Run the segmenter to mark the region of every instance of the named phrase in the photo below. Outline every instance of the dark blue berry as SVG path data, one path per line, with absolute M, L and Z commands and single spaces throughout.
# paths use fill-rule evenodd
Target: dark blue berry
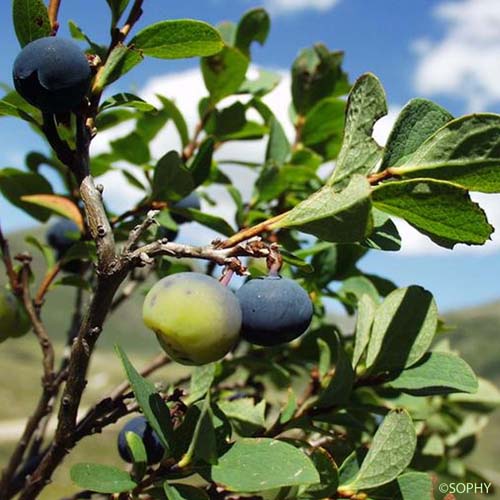
M 79 240 L 80 230 L 76 223 L 67 219 L 61 219 L 50 227 L 47 234 L 47 243 L 62 256 L 66 253 L 73 244 Z
M 153 464 L 158 463 L 163 458 L 164 452 L 164 448 L 158 436 L 149 424 L 144 416 L 139 416 L 128 421 L 118 435 L 118 450 L 120 455 L 123 460 L 129 463 L 133 461 L 127 444 L 126 437 L 126 432 L 133 432 L 139 436 L 142 440 L 147 454 L 147 464 Z
M 56 37 L 45 37 L 32 41 L 24 47 L 15 60 L 13 70 L 13 78 L 16 91 L 30 103 L 45 112 L 54 113 L 60 113 L 70 111 L 80 105 L 89 88 L 91 73 L 90 67 L 84 52 L 72 41 Z
M 313 311 L 312 303 L 306 291 L 298 285 L 295 281 L 277 276 L 268 276 L 268 277 L 253 279 L 244 284 L 235 294 L 240 302 L 243 317 L 241 334 L 243 338 L 252 343 L 264 346 L 271 346 L 289 342 L 303 334 L 307 329 L 312 319 Z

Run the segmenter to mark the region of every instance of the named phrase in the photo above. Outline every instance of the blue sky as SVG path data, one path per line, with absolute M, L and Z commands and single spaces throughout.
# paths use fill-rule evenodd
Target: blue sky
M 272 11 L 272 30 L 266 45 L 253 49 L 254 61 L 258 66 L 287 71 L 299 49 L 320 41 L 334 49 L 346 50 L 345 67 L 352 80 L 368 70 L 379 76 L 387 92 L 391 113 L 378 127 L 376 138 L 383 141 L 399 108 L 412 97 L 422 95 L 434 99 L 457 116 L 473 110 L 500 112 L 500 13 L 500 2 L 493 0 L 269 0 L 257 2 L 249 0 L 186 0 L 182 2 L 145 0 L 145 13 L 138 26 L 142 27 L 155 21 L 172 18 L 199 18 L 214 24 L 227 19 L 235 21 L 250 7 L 264 5 Z M 401 230 L 406 243 L 404 251 L 394 254 L 372 253 L 364 259 L 362 266 L 367 271 L 389 277 L 401 285 L 417 283 L 431 289 L 443 310 L 478 304 L 500 298 L 500 237 L 481 249 L 449 251 L 440 250 L 403 225 Z M 197 60 L 163 61 L 150 59 L 126 76 L 115 90 L 133 90 L 146 97 L 158 90 L 189 106 L 193 100 L 192 92 L 203 92 L 199 78 L 196 74 Z M 63 0 L 60 15 L 60 35 L 67 36 L 67 20 L 75 20 L 88 35 L 97 41 L 107 41 L 108 8 L 105 0 L 79 2 Z M 26 125 L 7 118 L 0 118 L 0 166 L 21 167 L 24 154 L 31 149 L 44 147 Z M 10 20 L 10 2 L 5 1 L 0 4 L 0 29 L 2 44 L 0 63 L 0 81 L 10 83 L 12 63 L 19 49 Z M 0 198 L 0 219 L 4 228 L 12 230 L 35 223 Z M 480 196 L 481 204 L 485 206 L 492 222 L 500 226 L 500 198 Z M 287 77 L 270 104 L 283 108 L 281 115 L 286 117 Z M 109 197 L 134 198 L 125 186 L 110 181 Z M 105 149 L 110 136 L 104 136 L 95 147 Z M 249 154 L 257 154 L 258 146 L 245 145 Z M 185 238 L 195 233 L 187 230 Z

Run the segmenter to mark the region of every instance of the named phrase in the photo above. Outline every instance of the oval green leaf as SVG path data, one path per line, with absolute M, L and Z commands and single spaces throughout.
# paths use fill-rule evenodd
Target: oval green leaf
M 303 453 L 293 446 L 282 441 L 265 438 L 254 439 L 248 438 L 235 442 L 228 451 L 219 458 L 219 463 L 211 468 L 211 477 L 213 481 L 222 485 L 228 490 L 238 492 L 258 492 L 276 488 L 300 485 L 317 484 L 320 480 L 319 474 L 310 459 Z
M 13 21 L 16 35 L 21 46 L 22 47 L 37 39 L 51 35 L 51 28 L 47 10 L 45 5 L 42 0 L 13 0 L 12 7 Z
M 215 54 L 221 50 L 223 46 L 223 41 L 218 31 L 207 23 L 193 20 L 186 19 L 184 20 L 169 20 L 156 23 L 147 27 L 142 30 L 131 40 L 130 45 L 139 50 L 145 55 L 163 59 L 170 59 L 209 56 Z
M 346 491 L 350 490 L 357 491 L 380 486 L 391 482 L 401 474 L 411 462 L 416 448 L 417 440 L 415 429 L 410 415 L 404 410 L 398 409 L 390 412 L 383 420 L 374 437 L 368 453 L 364 459 L 358 473 L 352 482 L 347 485 L 342 485 L 341 489 Z
M 128 473 L 120 469 L 111 466 L 88 463 L 80 463 L 73 466 L 70 471 L 70 476 L 73 482 L 82 488 L 99 493 L 119 493 L 129 491 L 137 486 Z

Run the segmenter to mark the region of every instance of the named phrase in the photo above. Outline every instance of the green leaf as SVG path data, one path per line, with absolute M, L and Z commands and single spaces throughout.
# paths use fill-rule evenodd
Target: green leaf
M 150 160 L 150 151 L 148 145 L 142 136 L 138 132 L 134 131 L 125 136 L 110 142 L 111 147 L 114 153 L 121 156 L 125 160 L 136 165 L 142 165 L 146 163 Z
M 354 350 L 352 360 L 352 367 L 356 368 L 368 345 L 372 326 L 375 316 L 377 308 L 377 305 L 370 295 L 365 294 L 360 297 L 358 304 L 358 309 L 355 334 Z
M 328 451 L 321 447 L 315 447 L 310 456 L 320 476 L 320 480 L 319 484 L 310 486 L 303 492 L 299 495 L 301 500 L 316 500 L 335 497 L 338 485 L 338 468 L 333 458 Z
M 89 45 L 90 49 L 93 53 L 97 55 L 103 60 L 105 60 L 107 51 L 105 47 L 99 45 L 92 41 L 82 29 L 74 22 L 70 20 L 68 23 L 69 30 L 71 35 L 75 40 L 84 41 Z
M 308 48 L 301 51 L 292 66 L 292 95 L 294 108 L 299 114 L 304 115 L 320 100 L 327 97 L 335 97 L 345 94 L 349 88 L 347 81 L 347 75 L 342 71 L 343 52 L 330 52 L 323 44 L 317 44 L 312 48 Z
M 8 97 L 12 96 L 14 94 L 10 94 L 6 96 L 0 102 L 0 116 L 10 116 L 22 119 L 34 125 L 40 125 L 42 120 L 39 112 L 37 113 L 34 107 L 33 109 L 35 112 L 35 116 L 33 116 L 33 113 L 25 111 L 20 107 L 14 103 L 8 101 Z M 27 104 L 26 108 L 30 109 L 32 107 Z
M 372 196 L 373 202 L 376 207 L 384 212 L 404 219 L 422 233 L 426 235 L 437 244 L 446 248 L 453 248 L 458 242 L 470 245 L 482 245 L 490 238 L 494 228 L 489 224 L 485 214 L 478 204 L 472 202 L 467 190 L 457 185 L 447 182 L 428 179 L 415 179 L 405 181 L 385 182 L 374 188 Z
M 209 178 L 210 174 L 215 143 L 214 139 L 208 136 L 201 144 L 192 162 L 188 167 L 193 179 L 193 184 L 195 189 Z
M 208 134 L 212 134 L 221 137 L 235 132 L 241 129 L 246 124 L 246 107 L 242 102 L 236 101 L 229 106 L 220 110 L 215 110 L 210 116 L 210 118 L 205 126 L 205 130 Z
M 372 281 L 365 276 L 361 275 L 355 275 L 347 278 L 343 280 L 342 285 L 337 294 L 345 303 L 356 306 L 364 294 L 371 296 L 370 297 L 375 303 L 379 303 L 379 293 Z
M 244 80 L 249 63 L 249 59 L 237 48 L 225 46 L 219 53 L 210 57 L 204 57 L 201 61 L 201 69 L 206 88 L 209 91 L 211 103 L 215 104 L 225 97 L 233 94 L 237 92 Z
M 220 484 L 230 491 L 241 492 L 258 492 L 276 488 L 319 483 L 320 478 L 316 469 L 308 457 L 295 447 L 282 441 L 265 438 L 244 438 L 234 443 L 227 452 L 220 457 L 217 465 L 212 467 L 210 474 L 212 481 Z
M 120 171 L 130 185 L 140 190 L 145 191 L 146 191 L 146 187 L 144 185 L 137 177 L 127 170 L 125 169 L 121 169 Z
M 376 165 L 380 158 L 381 148 L 372 137 L 373 129 L 376 121 L 387 114 L 387 106 L 385 92 L 378 78 L 370 73 L 366 73 L 357 80 L 350 93 L 347 104 L 344 135 L 341 149 L 338 155 L 334 172 L 328 182 L 329 185 L 343 187 L 354 174 L 367 175 Z
M 270 228 L 293 228 L 316 236 L 326 241 L 341 242 L 354 242 L 363 239 L 366 235 L 371 225 L 370 187 L 365 177 L 359 176 L 354 176 L 348 186 L 339 193 L 327 185 L 296 206 L 279 221 L 270 225 Z
M 237 27 L 235 23 L 230 21 L 223 21 L 216 26 L 225 44 L 229 46 L 234 46 L 234 43 L 236 35 L 236 31 Z
M 447 394 L 457 392 L 475 393 L 478 388 L 478 382 L 473 371 L 467 363 L 459 357 L 451 353 L 437 352 L 429 352 L 419 362 L 401 372 L 395 379 L 388 382 L 388 386 L 410 394 L 421 396 L 439 394 Z
M 422 455 L 434 456 L 435 457 L 440 457 L 444 456 L 446 452 L 445 448 L 445 444 L 443 439 L 440 435 L 436 433 L 437 434 L 431 434 L 426 441 L 424 446 L 423 446 L 421 451 Z
M 322 389 L 316 402 L 314 407 L 321 408 L 327 408 L 332 406 L 345 404 L 349 398 L 351 393 L 354 381 L 354 372 L 349 359 L 344 349 L 343 345 L 337 332 L 333 332 L 333 334 L 328 337 L 327 342 L 330 349 L 330 356 L 335 369 L 330 368 L 330 372 L 322 381 Z
M 173 209 L 176 213 L 187 214 L 190 219 L 223 235 L 229 237 L 233 235 L 235 231 L 227 222 L 224 218 L 210 214 L 206 212 L 200 210 L 192 209 L 185 210 Z
M 109 171 L 114 170 L 113 163 L 119 161 L 120 157 L 115 153 L 102 153 L 102 154 L 92 157 L 91 162 L 91 172 L 94 177 L 97 177 L 104 174 Z
M 52 30 L 50 24 L 47 9 L 42 0 L 13 0 L 12 7 L 13 22 L 17 38 L 22 47 L 35 40 L 50 35 Z
M 286 193 L 304 192 L 312 181 L 317 181 L 317 184 L 321 185 L 321 181 L 316 174 L 316 169 L 309 166 L 303 166 L 286 164 L 281 167 L 273 163 L 269 163 L 263 168 L 255 184 L 256 192 L 259 201 L 264 202 L 269 202 Z M 311 190 L 307 190 L 307 195 L 310 191 Z
M 291 387 L 288 390 L 288 399 L 286 404 L 282 411 L 280 416 L 280 420 L 279 420 L 281 424 L 285 424 L 291 420 L 295 414 L 295 413 L 298 408 L 298 404 L 297 399 L 295 393 Z
M 209 393 L 207 392 L 200 415 L 196 424 L 188 450 L 179 463 L 181 467 L 190 463 L 194 459 L 199 459 L 209 464 L 217 464 L 218 459 L 216 435 L 213 421 L 214 417 L 212 411 Z
M 219 401 L 217 405 L 220 409 L 231 421 L 237 433 L 241 436 L 250 436 L 263 429 L 265 425 L 265 420 L 266 402 L 263 400 L 256 404 L 253 398 L 249 397 L 247 398 L 242 398 L 230 401 Z
M 363 461 L 366 455 L 368 450 L 364 447 L 353 450 L 345 459 L 341 465 L 338 472 L 339 474 L 339 485 L 349 484 L 355 479 L 358 474 Z
M 178 201 L 194 190 L 194 182 L 190 171 L 184 164 L 177 151 L 173 150 L 164 155 L 157 163 L 154 170 L 153 185 L 153 190 L 152 197 L 156 200 L 171 200 Z
M 143 29 L 131 40 L 130 45 L 141 51 L 144 55 L 164 59 L 171 59 L 195 57 L 209 56 L 217 53 L 223 48 L 223 41 L 218 31 L 207 23 L 200 21 L 186 19 L 182 20 L 170 20 L 158 22 Z
M 115 26 L 126 9 L 128 5 L 130 0 L 106 0 L 110 8 L 112 15 L 112 23 L 111 21 L 112 26 Z
M 478 388 L 476 392 L 472 394 L 462 393 L 458 393 L 452 394 L 448 397 L 448 401 L 458 404 L 467 409 L 478 412 L 488 412 L 493 410 L 500 406 L 500 391 L 494 384 L 487 380 L 482 378 L 478 378 Z
M 143 57 L 142 53 L 134 48 L 125 46 L 119 42 L 113 49 L 106 60 L 104 65 L 98 72 L 94 81 L 93 88 L 95 91 L 103 89 L 130 71 L 134 67 L 142 61 Z
M 389 294 L 378 308 L 373 325 L 367 352 L 366 366 L 373 371 L 399 370 L 411 366 L 421 359 L 429 347 L 436 333 L 438 315 L 437 306 L 431 293 L 420 286 L 409 286 L 411 287 L 397 289 Z
M 146 472 L 147 458 L 147 452 L 143 441 L 141 437 L 135 433 L 130 431 L 126 431 L 125 436 L 127 447 L 133 460 L 135 476 L 138 480 L 143 477 L 144 473 Z
M 43 243 L 34 236 L 29 234 L 25 239 L 26 242 L 34 247 L 39 250 L 42 254 L 46 263 L 47 269 L 53 268 L 56 262 L 55 254 L 53 249 L 48 245 Z
M 476 114 L 465 116 L 451 121 L 437 131 L 412 154 L 396 167 L 391 168 L 391 172 L 397 176 L 442 179 L 458 184 L 470 190 L 490 193 L 495 192 L 500 192 L 500 115 L 492 114 Z
M 345 102 L 337 98 L 325 98 L 320 101 L 307 113 L 302 131 L 301 139 L 302 143 L 316 151 L 319 146 L 322 152 L 325 149 L 322 143 L 335 141 L 340 149 L 340 143 L 341 143 L 344 130 Z
M 269 134 L 269 140 L 267 146 L 265 158 L 267 162 L 271 162 L 277 165 L 283 165 L 287 159 L 291 151 L 291 147 L 283 128 L 279 121 L 273 116 L 269 122 L 270 131 Z
M 399 476 L 411 462 L 416 448 L 417 440 L 414 426 L 410 415 L 404 410 L 394 410 L 387 415 L 378 429 L 374 437 L 369 450 L 354 480 L 349 485 L 342 485 L 342 491 L 352 490 L 357 491 L 377 487 L 390 482 Z
M 213 382 L 215 377 L 217 364 L 215 363 L 210 363 L 205 365 L 195 367 L 191 375 L 189 395 L 185 400 L 185 404 L 188 406 L 202 398 L 206 395 Z
M 249 93 L 255 96 L 261 97 L 267 94 L 273 90 L 279 84 L 281 80 L 281 76 L 277 73 L 268 71 L 263 69 L 259 69 L 259 75 L 256 79 L 246 80 L 244 81 L 238 90 L 238 93 Z
M 133 481 L 128 473 L 120 469 L 111 466 L 87 463 L 80 463 L 72 466 L 70 473 L 71 480 L 80 487 L 98 493 L 117 493 L 129 491 L 135 488 L 138 485 Z
M 121 93 L 114 95 L 103 102 L 100 107 L 100 112 L 109 109 L 116 107 L 127 107 L 137 109 L 141 111 L 152 111 L 156 109 L 154 106 L 148 103 L 139 97 L 130 93 Z
M 187 484 L 168 484 L 168 482 L 164 482 L 163 486 L 163 490 L 166 496 L 166 500 L 209 500 L 208 494 L 203 490 Z M 163 498 L 164 497 L 158 497 L 154 496 L 154 498 Z
M 79 276 L 75 275 L 65 275 L 59 280 L 54 283 L 54 286 L 69 286 L 82 289 L 87 291 L 91 293 L 92 292 L 92 288 L 89 282 Z
M 170 413 L 165 403 L 157 392 L 153 383 L 141 376 L 130 362 L 126 354 L 119 346 L 115 346 L 116 351 L 119 356 L 137 401 L 145 416 L 151 426 L 158 436 L 166 450 L 168 452 L 173 435 L 173 428 Z
M 247 140 L 253 140 L 260 139 L 266 135 L 269 131 L 267 127 L 256 122 L 252 121 L 247 121 L 242 127 L 235 131 L 227 134 L 219 138 L 224 142 L 228 141 Z
M 189 140 L 189 135 L 187 125 L 185 120 L 182 114 L 177 107 L 173 101 L 163 96 L 157 94 L 157 97 L 163 105 L 163 109 L 167 112 L 175 125 L 180 137 L 183 148 L 188 144 Z
M 422 472 L 408 472 L 398 477 L 396 480 L 380 488 L 375 489 L 369 493 L 370 498 L 380 499 L 403 500 L 435 500 L 434 492 L 434 484 L 429 474 Z
M 11 203 L 39 221 L 45 222 L 51 215 L 53 211 L 22 200 L 23 197 L 29 195 L 52 194 L 52 187 L 44 177 L 36 173 L 31 173 L 25 172 L 12 168 L 5 168 L 0 170 L 0 190 L 4 197 Z
M 370 234 L 361 244 L 369 248 L 387 251 L 398 251 L 401 247 L 401 239 L 397 227 L 387 214 L 374 207 L 372 211 L 373 219 L 373 230 Z
M 253 41 L 257 41 L 260 45 L 264 45 L 269 33 L 270 27 L 270 19 L 268 13 L 262 8 L 256 8 L 246 12 L 242 17 L 238 24 L 235 37 L 235 46 L 245 54 L 249 54 L 250 50 L 250 46 Z
M 137 113 L 130 110 L 124 109 L 112 109 L 111 111 L 105 112 L 101 112 L 97 115 L 96 120 L 96 129 L 100 132 L 113 127 L 119 124 L 132 119 L 137 118 Z M 95 157 L 93 157 L 92 160 L 93 162 Z
M 407 105 L 401 111 L 393 127 L 386 144 L 381 164 L 378 170 L 383 170 L 388 167 L 392 167 L 396 166 L 417 150 L 421 144 L 436 132 L 440 128 L 453 119 L 453 116 L 445 109 L 429 100 L 421 98 L 416 98 L 409 101 Z
M 61 260 L 62 263 L 66 263 L 75 260 L 85 260 L 93 262 L 97 261 L 96 251 L 96 247 L 94 241 L 79 241 L 75 239 L 75 242 L 64 255 L 64 256 Z M 69 235 L 75 238 L 80 235 L 76 234 L 74 235 Z

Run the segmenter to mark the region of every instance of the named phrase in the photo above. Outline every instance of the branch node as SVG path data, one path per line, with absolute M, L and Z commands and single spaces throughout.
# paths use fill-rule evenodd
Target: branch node
M 102 225 L 98 225 L 97 229 L 97 233 L 98 237 L 103 238 L 106 236 L 107 232 L 104 226 Z

